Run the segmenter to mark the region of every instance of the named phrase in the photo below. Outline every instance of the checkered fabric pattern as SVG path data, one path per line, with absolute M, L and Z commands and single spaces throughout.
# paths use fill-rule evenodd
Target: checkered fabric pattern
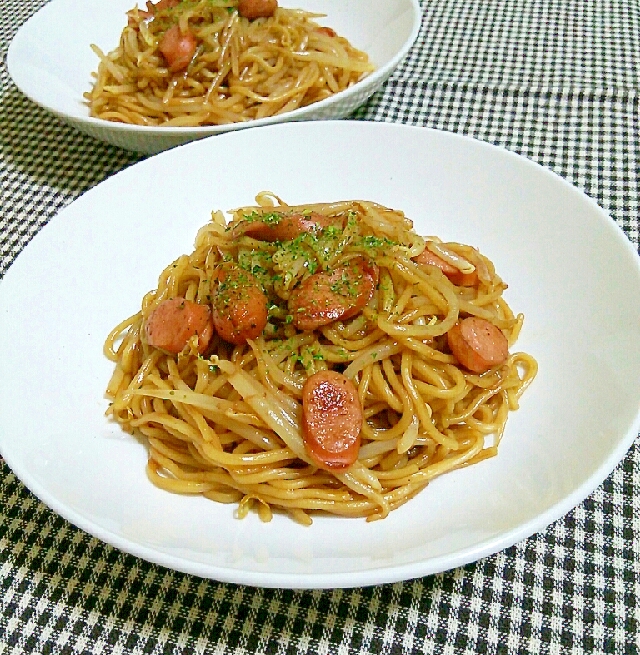
M 640 447 L 638 440 L 613 473 L 587 500 L 543 532 L 489 558 L 446 573 L 408 582 L 348 590 L 296 591 L 261 589 L 219 583 L 167 570 L 122 553 L 73 527 L 34 498 L 0 459 L 0 654 L 194 653 L 459 654 L 636 654 L 640 649 Z M 591 196 L 611 215 L 637 247 L 639 239 L 640 87 L 640 5 L 637 0 L 423 0 L 424 19 L 419 39 L 406 61 L 384 88 L 354 115 L 356 119 L 407 123 L 458 132 L 509 148 L 551 169 Z M 80 135 L 26 100 L 10 81 L 4 62 L 9 42 L 21 24 L 43 4 L 43 0 L 0 0 L 0 277 L 43 225 L 82 192 L 141 158 Z

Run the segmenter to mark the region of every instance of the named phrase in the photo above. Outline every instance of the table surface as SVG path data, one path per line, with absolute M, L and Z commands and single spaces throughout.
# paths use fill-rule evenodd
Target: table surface
M 0 459 L 0 653 L 564 653 L 637 653 L 640 647 L 640 442 L 636 441 L 622 462 L 595 492 L 571 512 L 544 530 L 500 553 L 452 571 L 406 582 L 355 589 L 303 591 L 253 588 L 215 582 L 167 570 L 118 551 L 74 527 L 38 501 Z M 595 199 L 638 247 L 640 185 L 640 3 L 636 0 L 423 0 L 423 24 L 417 42 L 402 66 L 381 91 L 353 116 L 357 119 L 406 123 L 456 132 L 505 147 L 550 169 Z M 36 233 L 65 206 L 93 186 L 143 157 L 92 140 L 69 128 L 25 98 L 12 83 L 4 64 L 9 43 L 20 26 L 46 2 L 42 0 L 1 0 L 0 11 L 0 277 Z

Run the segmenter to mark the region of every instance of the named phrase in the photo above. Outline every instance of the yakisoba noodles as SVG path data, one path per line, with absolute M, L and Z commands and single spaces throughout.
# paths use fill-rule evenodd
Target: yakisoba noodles
M 278 7 L 276 0 L 161 0 L 155 3 L 147 2 L 147 10 L 135 8 L 128 12 L 128 25 L 124 28 L 117 48 L 106 55 L 95 45 L 91 46 L 100 59 L 92 90 L 84 94 L 92 116 L 111 121 L 140 125 L 177 127 L 225 124 L 258 119 L 290 111 L 318 102 L 351 86 L 375 69 L 367 56 L 330 28 L 321 26 L 314 20 L 321 16 L 303 10 Z
M 199 494 L 216 501 L 237 504 L 241 518 L 253 506 L 265 521 L 281 509 L 306 525 L 316 511 L 378 520 L 413 497 L 435 477 L 495 455 L 509 414 L 537 372 L 537 363 L 530 355 L 512 350 L 524 320 L 514 314 L 502 296 L 506 288 L 490 260 L 473 247 L 417 235 L 404 213 L 362 200 L 289 207 L 269 191 L 257 195 L 257 205 L 234 210 L 229 225 L 220 211 L 198 232 L 193 253 L 179 257 L 160 274 L 157 289 L 143 297 L 141 310 L 115 327 L 105 342 L 105 354 L 116 363 L 107 393 L 111 402 L 106 414 L 148 442 L 148 476 L 158 487 L 181 494 Z

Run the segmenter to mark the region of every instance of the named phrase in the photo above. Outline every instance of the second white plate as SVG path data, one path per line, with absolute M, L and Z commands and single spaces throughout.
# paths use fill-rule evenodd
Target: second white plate
M 106 53 L 116 48 L 126 21 L 126 11 L 137 5 L 144 8 L 144 0 L 52 0 L 24 24 L 13 39 L 7 54 L 7 67 L 14 82 L 29 98 L 76 128 L 95 138 L 126 149 L 146 153 L 156 153 L 182 143 L 214 134 L 244 128 L 297 120 L 337 119 L 346 116 L 363 103 L 384 84 L 406 55 L 417 37 L 421 22 L 421 10 L 417 0 L 280 0 L 280 6 L 326 14 L 318 22 L 333 28 L 358 48 L 366 52 L 376 68 L 373 73 L 349 88 L 322 101 L 287 113 L 248 122 L 197 127 L 159 127 L 128 125 L 91 117 L 82 94 L 91 88 L 93 71 L 97 70 L 99 61 L 89 45 L 96 44 Z

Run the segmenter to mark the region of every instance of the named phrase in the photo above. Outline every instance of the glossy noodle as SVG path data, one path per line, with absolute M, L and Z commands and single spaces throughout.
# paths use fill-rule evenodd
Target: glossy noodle
M 157 288 L 144 297 L 140 311 L 114 328 L 105 343 L 105 353 L 116 365 L 106 393 L 111 401 L 107 414 L 148 444 L 148 476 L 155 485 L 174 493 L 202 495 L 218 502 L 237 504 L 240 518 L 253 508 L 266 521 L 274 511 L 283 511 L 306 525 L 316 512 L 378 520 L 416 495 L 435 477 L 496 455 L 509 413 L 518 408 L 520 397 L 537 373 L 536 359 L 514 349 L 524 316 L 514 314 L 502 295 L 506 287 L 488 258 L 470 246 L 417 235 L 404 213 L 362 200 L 290 207 L 270 192 L 259 193 L 256 205 L 234 210 L 229 225 L 220 211 L 197 234 L 193 253 L 179 257 L 160 274 Z M 331 412 L 309 416 L 302 399 L 310 381 L 332 376 L 352 388 L 362 419 L 356 430 L 355 461 L 346 465 L 316 452 L 310 440 L 317 422 L 332 421 Z M 504 340 L 504 356 L 475 373 L 460 363 L 450 334 L 469 318 Z M 205 321 L 173 342 L 175 334 L 160 335 L 167 322 L 158 321 L 160 306 L 178 315 L 188 307 Z M 245 333 L 225 332 L 228 316 L 257 303 L 243 292 L 246 286 L 265 299 L 264 325 L 253 314 Z M 340 424 L 339 432 L 353 430 L 352 422 Z M 223 293 L 232 294 L 231 301 L 221 302 Z
M 128 25 L 124 28 L 117 48 L 105 55 L 95 44 L 92 48 L 100 60 L 92 90 L 84 94 L 92 116 L 110 121 L 139 125 L 185 127 L 234 123 L 263 118 L 291 111 L 321 101 L 353 85 L 374 69 L 367 56 L 330 28 L 321 26 L 315 21 L 321 16 L 300 9 L 272 8 L 272 15 L 248 18 L 241 14 L 243 3 L 236 0 L 161 0 L 144 10 L 135 8 L 128 12 Z

